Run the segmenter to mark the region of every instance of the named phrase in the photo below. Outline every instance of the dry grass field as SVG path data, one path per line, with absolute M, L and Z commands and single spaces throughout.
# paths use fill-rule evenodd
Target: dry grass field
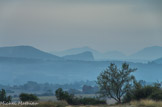
M 133 101 L 128 104 L 114 105 L 83 105 L 75 106 L 69 105 L 65 102 L 61 101 L 62 102 L 55 102 L 51 101 L 47 102 L 41 102 L 37 105 L 32 106 L 30 105 L 26 106 L 28 105 L 24 106 L 20 105 L 16 105 L 10 106 L 12 105 L 8 106 L 0 105 L 0 107 L 162 107 L 162 101 L 145 100 L 144 100 L 140 100 L 142 101 Z

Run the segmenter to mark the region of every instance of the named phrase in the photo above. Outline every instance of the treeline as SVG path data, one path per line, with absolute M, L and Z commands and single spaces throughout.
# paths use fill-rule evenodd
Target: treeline
M 131 101 L 139 101 L 145 99 L 149 99 L 157 101 L 161 101 L 162 99 L 162 88 L 160 83 L 155 83 L 151 85 L 149 85 L 143 84 L 143 81 L 141 81 L 134 83 L 134 84 L 130 90 L 124 95 L 121 102 L 123 103 L 127 103 Z M 102 96 L 90 97 L 76 97 L 75 95 L 63 90 L 62 88 L 58 88 L 53 94 L 56 96 L 57 100 L 64 101 L 71 105 L 91 105 L 106 104 L 106 99 L 101 97 Z M 20 101 L 25 102 L 35 102 L 39 101 L 39 99 L 36 95 L 32 94 L 25 93 L 21 93 L 19 96 Z M 6 95 L 6 92 L 3 88 L 0 92 L 0 101 L 6 103 L 10 102 L 12 101 L 12 97 Z
M 136 81 L 132 87 L 131 88 L 131 89 L 126 92 L 123 96 L 123 97 L 120 102 L 116 102 L 119 103 L 128 103 L 132 101 L 136 101 L 145 100 L 143 99 L 147 100 L 162 101 L 162 90 L 161 83 L 157 83 L 159 82 L 150 85 L 144 84 L 144 81 L 138 81 L 138 82 Z M 64 90 L 60 88 L 55 91 L 55 95 L 58 100 L 65 101 L 69 104 L 72 105 L 93 105 L 102 104 L 106 104 L 106 99 L 101 96 L 95 97 L 77 97 L 73 94 L 68 93 L 67 91 L 62 91 Z
M 64 84 L 60 85 L 62 84 L 57 84 L 43 83 L 39 83 L 32 81 L 28 81 L 28 82 L 22 85 L 15 85 L 11 88 L 16 89 L 31 91 L 41 91 L 39 90 L 44 91 L 51 90 L 55 90 L 59 88 L 66 89 L 66 90 L 69 89 L 81 89 L 83 85 L 95 86 L 96 85 L 95 81 L 80 81 L 72 83 L 66 84 Z
M 91 105 L 102 104 L 106 104 L 105 100 L 103 100 L 98 97 L 75 97 L 74 94 L 71 94 L 66 91 L 63 91 L 62 88 L 60 88 L 55 91 L 55 95 L 57 99 L 58 100 L 62 101 L 66 101 L 68 104 L 73 105 Z M 38 96 L 37 96 L 33 94 L 25 93 L 21 93 L 19 96 L 19 100 L 23 102 L 38 102 L 39 100 Z M 6 93 L 6 92 L 3 88 L 0 92 L 0 101 L 4 103 L 8 103 L 12 102 L 12 98 L 11 96 L 7 96 Z
M 43 83 L 43 84 L 32 81 L 28 81 L 28 82 L 22 85 L 16 85 L 12 86 L 4 85 L 0 85 L 0 89 L 5 89 L 6 91 L 6 93 L 14 93 L 15 90 L 30 92 L 32 92 L 36 94 L 35 92 L 39 92 L 39 91 L 43 92 L 42 94 L 38 94 L 38 95 L 47 96 L 54 95 L 54 92 L 59 88 L 61 88 L 72 94 L 94 94 L 99 91 L 99 88 L 95 81 L 85 81 L 87 82 L 82 81 L 76 82 L 69 84 L 65 84 L 61 85 L 59 84 L 55 84 Z M 141 80 L 140 81 L 141 85 L 151 85 L 154 83 L 149 83 L 145 81 Z
M 32 94 L 25 93 L 21 93 L 19 96 L 19 100 L 23 102 L 30 101 L 28 102 L 33 101 L 31 102 L 35 101 L 38 101 L 39 99 L 36 95 Z M 0 89 L 0 102 L 3 103 L 8 103 L 12 102 L 12 97 L 11 96 L 7 96 L 6 92 L 3 88 L 1 91 Z
M 16 98 L 18 95 L 16 92 L 16 91 L 20 91 L 32 93 L 37 95 L 38 96 L 50 96 L 54 95 L 55 90 L 58 90 L 56 89 L 61 88 L 69 92 L 69 93 L 76 94 L 95 94 L 98 90 L 98 89 L 97 85 L 95 81 L 82 81 L 76 82 L 69 84 L 62 84 L 64 85 L 59 84 L 55 84 L 43 83 L 39 83 L 32 81 L 28 81 L 28 82 L 22 85 L 18 85 L 10 86 L 0 85 L 0 89 L 5 89 L 7 94 L 11 94 L 13 95 L 14 93 Z

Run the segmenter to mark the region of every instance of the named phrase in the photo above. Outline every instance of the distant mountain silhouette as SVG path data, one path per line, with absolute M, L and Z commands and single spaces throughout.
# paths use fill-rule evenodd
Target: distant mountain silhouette
M 93 58 L 92 56 L 92 52 L 85 52 L 80 54 L 64 56 L 64 58 L 58 57 L 29 46 L 17 46 L 15 47 L 6 47 L 0 48 L 0 73 L 1 71 L 0 79 L 0 83 L 7 84 L 21 84 L 27 81 L 36 81 L 42 83 L 46 82 L 55 83 L 70 83 L 75 81 L 88 80 L 96 80 L 96 78 L 99 74 L 101 72 L 111 63 L 115 63 L 119 66 L 124 61 L 83 61 L 88 59 L 87 58 Z M 135 63 L 127 62 L 134 68 L 138 68 L 138 72 L 135 72 L 135 76 L 137 77 L 137 80 L 155 81 L 157 80 L 161 81 L 162 80 L 161 76 L 162 74 L 161 69 L 162 71 L 162 64 L 150 63 Z M 114 57 L 109 53 L 112 53 L 113 55 L 120 56 L 120 51 L 118 55 L 117 53 L 119 52 L 109 52 L 108 56 Z M 66 59 L 70 58 L 69 59 L 71 60 L 61 60 L 65 58 Z M 81 62 L 79 58 L 77 61 L 77 57 L 82 59 L 82 61 Z
M 8 57 L 23 58 L 27 58 L 42 59 L 46 59 L 57 60 L 61 60 L 63 59 L 59 57 L 48 53 L 46 52 L 44 52 L 33 47 L 29 46 L 12 46 L 10 47 L 0 47 L 0 57 Z
M 148 47 L 143 49 L 136 53 L 130 56 L 130 59 L 134 59 L 147 60 L 154 60 L 162 57 L 162 47 L 158 46 L 151 46 L 153 47 Z
M 95 60 L 119 60 L 127 58 L 126 57 L 124 54 L 118 51 L 111 51 L 104 53 L 102 53 L 98 51 L 88 47 L 83 47 L 79 48 L 73 48 L 68 50 L 57 52 L 51 52 L 54 54 L 58 56 L 62 56 L 71 55 L 78 54 L 89 51 L 90 52 L 93 54 Z
M 71 55 L 67 55 L 63 57 L 64 59 L 73 60 L 87 61 L 94 61 L 94 58 L 92 52 L 87 51 L 82 53 Z
M 119 51 L 110 51 L 103 53 L 100 52 L 91 48 L 87 47 L 75 48 L 63 51 L 58 52 L 54 52 L 52 53 L 58 56 L 64 56 L 78 54 L 88 51 L 92 53 L 94 57 L 95 60 L 101 60 L 99 61 L 108 60 L 119 60 L 126 61 L 139 62 L 143 62 L 152 61 L 154 60 L 162 57 L 162 47 L 158 46 L 154 46 L 150 47 L 147 47 L 129 56 L 124 55 L 124 54 Z
M 74 48 L 62 51 L 57 51 L 59 52 L 55 51 L 57 52 L 51 52 L 56 55 L 61 56 L 69 55 L 78 54 L 88 51 L 94 53 L 92 52 L 97 52 L 97 51 L 88 47 L 83 47 L 79 48 Z
M 58 56 L 62 56 L 71 55 L 78 54 L 89 51 L 90 52 L 93 54 L 95 60 L 96 59 L 102 59 L 100 58 L 104 56 L 99 52 L 91 48 L 87 47 L 82 47 L 80 48 L 74 48 L 62 51 L 58 52 L 50 52 L 53 53 L 53 54 Z

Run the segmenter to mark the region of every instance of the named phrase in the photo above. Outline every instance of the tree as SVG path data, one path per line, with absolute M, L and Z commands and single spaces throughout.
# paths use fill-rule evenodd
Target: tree
M 58 101 L 59 100 L 65 100 L 67 96 L 68 96 L 70 95 L 66 92 L 64 92 L 62 88 L 60 88 L 55 91 L 55 95 Z
M 64 100 L 68 102 L 68 104 L 74 104 L 75 103 L 74 99 L 75 101 L 74 96 L 73 94 L 69 94 L 67 91 L 63 91 L 63 90 L 64 89 L 60 88 L 55 91 L 55 95 L 58 101 L 59 100 Z
M 11 96 L 6 96 L 6 92 L 3 88 L 0 92 L 0 102 L 6 102 L 4 103 L 11 102 Z
M 130 74 L 135 71 L 137 70 L 135 69 L 131 69 L 129 66 L 129 64 L 125 63 L 122 64 L 122 68 L 120 69 L 118 69 L 116 65 L 111 63 L 109 67 L 100 74 L 97 79 L 97 84 L 98 84 L 100 89 L 100 93 L 105 97 L 111 98 L 115 99 L 118 103 L 121 103 L 121 99 L 123 95 L 127 93 L 131 88 L 135 79 L 136 78 L 132 75 Z
M 34 94 L 21 93 L 19 96 L 19 97 L 22 102 L 31 101 L 38 101 L 39 100 L 37 96 L 33 95 Z

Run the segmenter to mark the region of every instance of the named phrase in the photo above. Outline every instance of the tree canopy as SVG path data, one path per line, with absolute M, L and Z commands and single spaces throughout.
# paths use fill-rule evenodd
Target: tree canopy
M 138 69 L 133 69 L 129 67 L 129 64 L 125 63 L 123 63 L 121 69 L 118 68 L 115 64 L 111 63 L 109 67 L 102 72 L 101 73 L 98 77 L 97 79 L 97 83 L 98 83 L 100 89 L 100 93 L 105 97 L 111 98 L 115 99 L 118 103 L 121 103 L 121 99 L 123 95 L 127 93 L 131 88 L 132 84 L 133 86 L 133 82 L 135 79 L 135 77 L 130 74 Z

